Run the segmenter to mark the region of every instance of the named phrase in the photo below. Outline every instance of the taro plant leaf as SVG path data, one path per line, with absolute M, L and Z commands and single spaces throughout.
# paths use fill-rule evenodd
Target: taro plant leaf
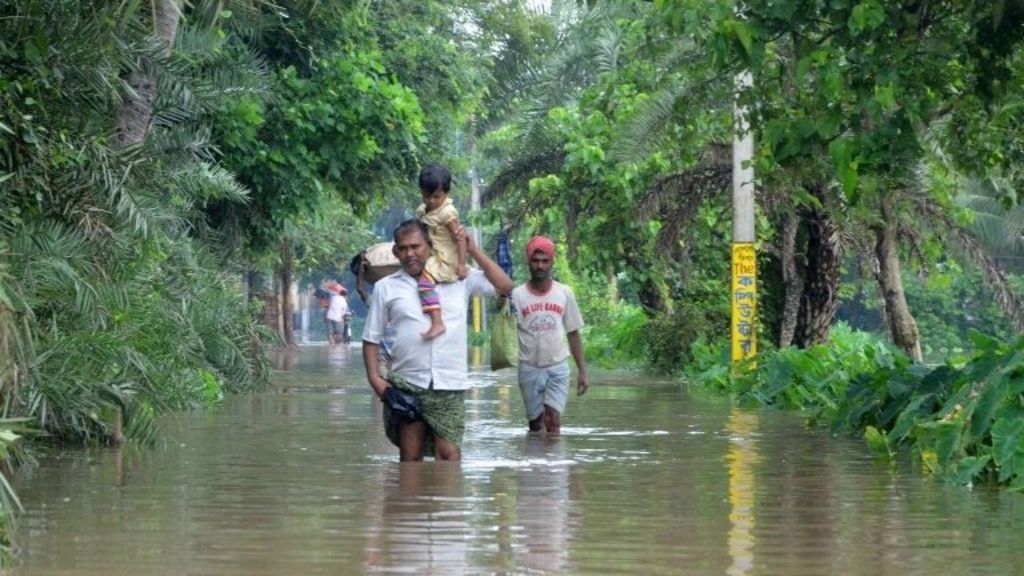
M 928 473 L 936 473 L 938 470 L 937 458 L 934 450 L 921 447 L 920 456 L 922 464 Z
M 868 426 L 865 430 L 865 438 L 869 449 L 877 458 L 891 461 L 894 455 L 884 431 L 881 432 L 873 426 Z
M 1012 479 L 1009 484 L 1009 487 L 1015 490 L 1024 490 L 1024 457 L 1014 458 L 1013 467 L 1012 465 L 1013 472 Z
M 916 410 L 926 400 L 931 398 L 932 394 L 925 394 L 913 395 L 913 377 L 904 371 L 879 371 L 876 377 L 889 379 L 893 383 L 888 388 L 890 397 L 886 399 L 878 416 L 877 425 L 884 427 L 888 427 L 907 410 Z M 907 386 L 897 386 L 896 382 L 906 382 Z M 911 429 L 907 428 L 904 434 Z
M 971 363 L 966 366 L 964 372 L 969 381 L 980 382 L 988 379 L 993 371 L 1000 369 L 1002 365 L 1001 356 L 997 350 L 988 350 L 974 359 Z
M 948 365 L 944 365 L 938 367 L 924 375 L 919 383 L 916 387 L 916 391 L 932 394 L 940 393 L 942 391 L 951 388 L 951 383 L 956 379 L 960 372 Z
M 930 435 L 934 441 L 934 449 L 937 466 L 943 470 L 950 462 L 954 455 L 959 449 L 963 425 L 959 419 L 952 419 L 920 424 L 920 427 L 930 432 Z
M 970 422 L 970 433 L 972 439 L 979 439 L 984 437 L 988 430 L 994 414 L 1000 403 L 1005 398 L 1006 384 L 1006 377 L 1000 374 L 995 376 L 985 383 L 984 388 L 973 409 Z
M 973 329 L 968 331 L 968 338 L 979 352 L 989 352 L 998 350 L 1002 344 L 998 339 Z
M 1021 441 L 1021 436 L 1024 431 L 1024 420 L 1016 415 L 1006 417 L 1002 417 L 996 420 L 991 429 L 992 441 L 993 448 L 992 453 L 994 461 L 1001 471 L 999 479 L 1002 483 L 1008 479 L 1013 470 L 1012 463 L 1016 455 L 1024 451 L 1024 446 Z
M 931 395 L 922 395 L 912 400 L 898 417 L 895 424 L 891 430 L 889 436 L 897 443 L 902 442 L 913 429 L 917 421 L 918 415 L 918 410 L 922 403 L 929 399 Z
M 767 368 L 765 375 L 765 383 L 761 388 L 760 393 L 767 399 L 769 403 L 774 403 L 778 394 L 782 392 L 787 388 L 794 385 L 800 385 L 795 382 L 793 365 L 791 363 L 780 358 L 776 357 Z
M 963 410 L 963 405 L 973 390 L 971 384 L 965 384 L 960 386 L 959 390 L 949 398 L 938 412 L 933 415 L 937 418 L 951 418 L 957 413 Z
M 972 481 L 972 479 L 984 470 L 990 460 L 990 455 L 965 457 L 958 461 L 952 476 L 949 480 L 957 484 L 966 484 Z

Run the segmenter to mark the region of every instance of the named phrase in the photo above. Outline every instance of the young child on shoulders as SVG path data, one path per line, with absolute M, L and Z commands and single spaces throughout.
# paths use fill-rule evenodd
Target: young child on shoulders
M 451 185 L 450 171 L 444 166 L 434 164 L 423 167 L 419 176 L 419 185 L 423 202 L 417 209 L 417 218 L 428 227 L 432 248 L 432 252 L 418 281 L 418 288 L 423 311 L 431 317 L 431 327 L 421 336 L 430 341 L 446 331 L 441 312 L 441 304 L 436 288 L 437 283 L 454 282 L 465 278 L 469 271 L 466 263 L 467 245 L 465 239 L 459 240 L 456 232 L 460 226 L 458 212 L 449 196 Z

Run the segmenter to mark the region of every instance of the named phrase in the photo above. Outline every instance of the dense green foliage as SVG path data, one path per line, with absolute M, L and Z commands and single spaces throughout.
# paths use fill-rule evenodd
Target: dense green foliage
M 745 401 L 803 411 L 813 423 L 828 425 L 837 432 L 863 433 L 871 449 L 888 460 L 894 457 L 899 447 L 908 446 L 924 469 L 944 481 L 961 484 L 983 481 L 999 482 L 1017 490 L 1024 489 L 1024 423 L 1020 399 L 1024 389 L 1024 341 L 1005 343 L 973 333 L 977 352 L 967 362 L 946 364 L 931 368 L 913 364 L 903 355 L 865 333 L 853 331 L 841 325 L 832 331 L 830 343 L 803 350 L 791 348 L 764 356 L 753 369 L 737 371 L 724 370 L 712 359 L 690 375 L 694 382 L 723 389 Z
M 5 428 L 0 431 L 0 455 L 17 454 L 25 431 L 49 441 L 151 441 L 160 413 L 218 402 L 224 393 L 256 389 L 269 381 L 267 346 L 278 337 L 257 322 L 264 312 L 246 297 L 242 273 L 287 264 L 300 272 L 336 274 L 355 250 L 374 237 L 363 218 L 386 194 L 406 186 L 422 161 L 449 153 L 452 137 L 479 97 L 471 50 L 457 50 L 458 31 L 484 2 L 469 2 L 465 10 L 440 2 L 284 2 L 144 0 L 90 3 L 57 0 L 0 3 L 0 376 Z M 0 475 L 0 508 L 7 514 L 18 504 Z
M 553 2 L 545 24 L 522 19 L 545 54 L 520 49 L 499 51 L 510 79 L 497 85 L 510 88 L 479 142 L 490 214 L 512 225 L 519 246 L 534 232 L 556 237 L 568 263 L 560 263 L 559 276 L 576 288 L 589 325 L 584 337 L 591 359 L 609 366 L 642 366 L 708 383 L 752 401 L 806 410 L 816 420 L 888 430 L 886 423 L 845 418 L 864 407 L 865 399 L 853 392 L 899 372 L 913 391 L 927 371 L 910 364 L 902 352 L 918 345 L 926 362 L 955 362 L 981 354 L 964 370 L 997 354 L 989 341 L 966 338 L 973 328 L 1009 342 L 1021 328 L 1017 281 L 1020 230 L 1016 191 L 1020 176 L 1022 3 L 1015 0 L 916 2 L 769 0 L 739 3 L 723 2 Z M 730 204 L 728 195 L 734 102 L 747 107 L 756 145 L 761 359 L 751 376 L 734 379 L 727 363 Z M 991 440 L 983 434 L 964 440 L 962 453 L 939 452 L 937 471 L 963 465 L 1014 482 L 993 459 L 978 464 Z M 826 326 L 841 318 L 862 331 L 839 328 L 823 347 L 799 329 L 812 319 L 806 301 L 814 288 L 832 307 L 823 306 Z M 931 454 L 927 420 L 946 417 L 937 409 L 921 416 L 916 435 L 895 439 L 889 447 L 910 442 L 920 454 Z M 826 250 L 838 269 L 832 281 L 819 282 L 823 269 L 812 266 Z M 933 390 L 944 399 L 960 392 L 965 384 L 950 376 Z M 884 256 L 896 272 L 883 279 L 878 266 Z M 886 315 L 886 308 L 903 303 L 907 315 Z M 739 73 L 749 74 L 750 84 L 736 87 Z M 1013 354 L 999 357 L 1012 373 Z
M 882 304 L 871 260 L 883 230 L 894 230 L 908 307 L 917 317 L 919 343 L 930 361 L 972 350 L 964 329 L 979 321 L 1000 335 L 1009 334 L 1016 297 L 1009 290 L 997 243 L 1000 227 L 1012 235 L 1013 215 L 1002 217 L 990 202 L 978 219 L 979 202 L 956 199 L 974 194 L 965 173 L 1004 183 L 990 198 L 1009 205 L 1017 166 L 988 141 L 1011 141 L 1020 117 L 1015 87 L 1020 85 L 1019 2 L 943 2 L 916 12 L 909 4 L 853 1 L 823 3 L 794 1 L 745 2 L 740 9 L 733 2 L 552 3 L 549 20 L 555 32 L 536 24 L 535 43 L 549 48 L 546 56 L 523 50 L 509 51 L 523 62 L 514 72 L 516 91 L 503 101 L 514 111 L 481 138 L 488 197 L 495 212 L 512 222 L 521 243 L 531 233 L 546 232 L 559 240 L 572 264 L 576 289 L 588 292 L 609 285 L 604 307 L 587 307 L 601 341 L 593 349 L 609 351 L 617 341 L 631 358 L 674 373 L 693 357 L 688 348 L 697 341 L 717 349 L 724 336 L 729 218 L 727 145 L 731 141 L 733 94 L 750 107 L 758 154 L 755 165 L 762 204 L 759 217 L 762 341 L 770 344 L 798 311 L 783 308 L 793 286 L 784 283 L 786 257 L 805 282 L 817 273 L 809 264 L 819 246 L 808 243 L 807 227 L 825 220 L 835 229 L 841 266 L 864 270 L 860 278 L 826 287 L 847 312 L 865 312 L 849 321 L 881 334 L 888 330 Z M 785 219 L 797 217 L 796 256 L 783 253 Z M 663 336 L 637 348 L 629 337 L 642 324 Z M 751 87 L 735 90 L 734 78 L 743 69 L 751 75 Z M 648 320 L 640 323 L 630 311 L 639 305 Z M 980 285 L 995 285 L 996 299 Z
M 278 334 L 289 340 L 288 287 L 341 276 L 349 258 L 408 214 L 415 200 L 414 176 L 423 162 L 444 161 L 456 172 L 455 198 L 467 220 L 491 237 L 503 226 L 512 231 L 519 281 L 526 277 L 519 248 L 531 234 L 548 233 L 559 243 L 558 277 L 575 288 L 588 323 L 584 338 L 591 361 L 608 366 L 643 367 L 696 378 L 748 399 L 806 410 L 816 419 L 870 429 L 886 452 L 908 442 L 931 470 L 956 481 L 987 475 L 1019 488 L 1018 345 L 1005 346 L 1024 325 L 1019 289 L 1024 108 L 1024 4 L 1020 0 L 905 2 L 871 0 L 631 1 L 420 0 L 366 1 L 135 0 L 85 3 L 68 0 L 6 1 L 0 3 L 0 413 L 0 454 L 18 454 L 20 433 L 58 441 L 150 440 L 159 413 L 217 402 L 223 393 L 255 389 L 270 377 L 265 348 L 278 336 L 255 320 L 278 316 L 261 302 L 285 308 Z M 731 153 L 735 104 L 745 106 L 756 145 L 761 359 L 755 372 L 734 379 L 722 354 L 728 332 Z M 974 358 L 927 374 L 881 341 L 887 339 L 931 362 Z M 826 347 L 806 326 L 834 323 L 838 316 L 874 336 L 839 328 Z M 12 493 L 0 488 L 4 511 L 17 505 Z M 466 210 L 476 187 L 484 210 Z M 975 327 L 995 338 L 966 339 Z M 888 277 L 878 272 L 882 261 L 896 268 Z
M 996 481 L 1018 490 L 1024 489 L 1024 421 L 1020 399 L 1024 389 L 1022 374 L 1024 342 L 1019 339 L 1010 344 L 976 336 L 979 352 L 964 366 L 942 366 L 922 375 L 908 368 L 903 361 L 862 376 L 850 385 L 848 396 L 840 409 L 840 424 L 855 429 L 866 428 L 869 444 L 878 451 L 890 454 L 900 444 L 909 444 L 926 469 L 943 480 L 961 484 L 979 480 Z

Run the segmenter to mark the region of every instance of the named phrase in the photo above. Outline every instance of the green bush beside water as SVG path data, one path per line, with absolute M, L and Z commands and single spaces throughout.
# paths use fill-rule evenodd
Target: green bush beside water
M 830 343 L 804 350 L 789 348 L 760 355 L 756 366 L 739 370 L 736 376 L 720 359 L 706 357 L 687 374 L 691 382 L 735 394 L 737 400 L 804 411 L 812 424 L 829 425 L 834 432 L 863 434 L 871 450 L 884 459 L 892 459 L 899 450 L 909 450 L 926 471 L 943 481 L 960 484 L 994 482 L 1020 491 L 1024 486 L 1024 337 L 1010 344 L 975 333 L 971 338 L 976 354 L 964 361 L 952 361 L 934 368 L 913 364 L 903 355 L 868 334 L 840 325 L 833 330 Z

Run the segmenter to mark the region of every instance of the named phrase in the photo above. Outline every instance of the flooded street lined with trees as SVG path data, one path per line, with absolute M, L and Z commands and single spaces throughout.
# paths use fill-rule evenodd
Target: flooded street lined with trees
M 398 465 L 395 450 L 381 433 L 380 405 L 367 388 L 358 351 L 312 346 L 281 356 L 271 391 L 229 397 L 220 408 L 171 416 L 160 423 L 165 445 L 151 449 L 67 449 L 52 453 L 15 485 L 26 508 L 16 540 L 23 546 L 19 576 L 220 574 L 225 575 L 376 573 L 435 574 L 556 573 L 575 574 L 886 575 L 931 573 L 1014 574 L 1024 557 L 1017 538 L 1024 523 L 1024 496 L 1004 491 L 945 486 L 908 469 L 874 461 L 862 441 L 807 428 L 797 415 L 768 409 L 741 409 L 718 397 L 692 393 L 677 383 L 627 373 L 597 372 L 589 395 L 569 403 L 570 424 L 559 439 L 527 436 L 512 371 L 474 372 L 467 400 L 468 429 L 462 466 L 430 462 Z
M 28 575 L 363 573 L 1002 574 L 1019 572 L 1024 457 L 1024 0 L 0 0 L 0 571 Z M 490 370 L 485 349 L 499 350 L 516 369 Z M 527 422 L 563 432 L 557 439 L 526 436 Z

